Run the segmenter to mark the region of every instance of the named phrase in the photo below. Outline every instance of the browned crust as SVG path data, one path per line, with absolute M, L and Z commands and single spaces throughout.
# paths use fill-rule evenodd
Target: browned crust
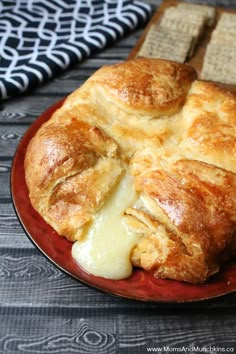
M 236 166 L 235 162 L 236 136 L 236 96 L 212 84 L 196 81 L 196 73 L 190 66 L 156 59 L 136 59 L 115 65 L 103 67 L 88 79 L 83 86 L 71 94 L 60 109 L 39 130 L 28 146 L 25 161 L 26 180 L 32 205 L 57 232 L 73 241 L 80 239 L 97 212 L 120 179 L 125 167 L 133 174 L 136 190 L 145 201 L 145 208 L 132 207 L 124 211 L 123 218 L 127 225 L 127 229 L 142 236 L 141 242 L 131 251 L 132 265 L 154 270 L 156 277 L 169 278 L 195 283 L 203 282 L 212 274 L 218 271 L 222 262 L 230 257 L 235 250 L 236 201 Z

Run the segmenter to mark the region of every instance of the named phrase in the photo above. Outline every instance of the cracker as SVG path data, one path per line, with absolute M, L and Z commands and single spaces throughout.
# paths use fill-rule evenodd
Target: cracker
M 223 13 L 220 17 L 220 18 L 217 24 L 217 27 L 234 27 L 235 29 L 236 25 L 236 14 L 230 13 Z
M 194 48 L 201 34 L 204 27 L 205 21 L 205 15 L 201 13 L 197 13 L 188 10 L 175 7 L 169 7 L 164 13 L 163 17 L 161 18 L 160 25 L 165 28 L 171 31 L 179 32 L 179 33 L 191 35 L 193 38 L 189 52 L 189 56 L 193 55 Z
M 218 43 L 210 42 L 207 48 L 206 52 L 205 57 L 212 55 L 213 55 L 219 58 L 220 61 L 220 58 L 226 58 L 230 57 L 235 58 L 236 54 L 236 45 L 231 45 L 226 43 L 228 42 L 222 43 L 224 44 Z
M 227 84 L 236 85 L 236 67 L 235 63 L 236 51 L 236 15 L 229 13 L 223 13 L 220 18 L 215 29 L 212 34 L 211 39 L 207 47 L 206 52 L 203 63 L 201 78 L 206 80 L 210 80 Z
M 187 11 L 183 9 L 179 9 L 176 7 L 169 7 L 165 12 L 161 20 L 161 25 L 164 27 L 175 29 L 179 31 L 184 32 L 190 31 L 192 32 L 188 32 L 196 37 L 198 37 L 199 36 L 204 26 L 205 20 L 204 15 L 197 13 Z M 181 31 L 181 27 L 185 28 Z
M 200 13 L 204 15 L 205 22 L 208 26 L 212 26 L 215 21 L 216 14 L 216 10 L 214 7 L 203 5 L 197 4 L 183 3 L 185 2 L 178 4 L 177 8 L 181 9 L 185 9 L 189 11 L 193 11 L 196 13 Z
M 210 42 L 211 43 L 217 44 L 217 43 L 222 45 L 226 44 L 229 45 L 236 46 L 236 39 L 235 34 L 226 32 L 218 31 L 213 31 Z
M 156 25 L 152 25 L 140 50 L 138 56 L 153 58 L 158 58 L 176 61 L 181 63 L 185 62 L 192 44 L 192 36 L 187 33 L 182 33 L 170 30 L 161 26 Z
M 191 35 L 196 39 L 201 35 L 202 29 L 202 25 L 201 27 L 198 23 L 188 22 L 183 20 L 183 18 L 170 18 L 166 16 L 164 16 L 161 21 L 160 24 L 162 27 L 165 27 L 171 30 L 184 33 L 187 33 Z
M 155 58 L 157 58 L 167 60 L 171 60 L 180 63 L 184 63 L 185 61 L 186 56 L 185 53 L 178 53 L 169 49 L 162 50 L 164 48 L 154 47 L 150 45 L 150 46 L 142 48 L 138 55 L 138 57 Z
M 173 7 L 171 7 L 167 8 L 164 13 L 163 17 L 165 17 L 173 19 L 179 19 L 183 21 L 184 22 L 189 22 L 198 24 L 200 26 L 204 25 L 206 18 L 206 17 L 203 13 L 199 12 L 195 12 L 180 8 L 171 6 Z
M 204 58 L 203 66 L 201 74 L 201 78 L 207 80 L 219 82 L 227 84 L 232 84 L 232 85 L 236 84 L 236 68 L 235 63 L 236 49 L 235 47 L 227 46 L 222 47 L 221 45 L 213 44 L 211 43 L 207 48 L 206 54 Z
M 216 36 L 219 33 L 231 34 L 236 36 L 236 14 L 227 13 L 223 13 L 220 18 L 214 31 Z
M 235 85 L 236 83 L 236 73 L 234 68 L 235 66 L 233 62 L 234 61 L 226 63 L 228 64 L 220 65 L 217 60 L 213 61 L 208 61 L 204 62 L 204 63 L 201 75 L 201 79 L 209 81 L 212 81 L 226 84 Z

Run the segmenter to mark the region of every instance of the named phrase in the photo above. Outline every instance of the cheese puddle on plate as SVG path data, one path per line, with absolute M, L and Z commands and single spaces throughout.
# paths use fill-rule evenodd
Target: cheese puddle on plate
M 127 172 L 123 177 L 118 186 L 116 186 L 110 196 L 98 212 L 94 221 L 90 227 L 85 237 L 80 241 L 76 241 L 72 247 L 72 256 L 84 270 L 91 274 L 105 278 L 114 279 L 122 279 L 128 277 L 132 272 L 132 265 L 130 261 L 130 253 L 132 249 L 140 240 L 140 236 L 128 233 L 122 221 L 122 215 L 126 209 L 134 204 L 138 197 L 134 189 L 132 178 Z

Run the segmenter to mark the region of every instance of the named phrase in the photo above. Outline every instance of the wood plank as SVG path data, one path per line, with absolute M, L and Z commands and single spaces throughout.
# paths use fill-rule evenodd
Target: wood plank
M 28 125 L 17 126 L 15 125 L 0 125 L 0 147 L 1 145 L 0 152 L 0 160 L 2 156 L 3 157 L 7 156 L 9 159 L 9 157 L 13 157 L 15 153 L 15 151 L 19 143 L 25 132 L 28 128 Z
M 10 159 L 5 160 L 1 160 L 0 158 L 0 187 L 1 185 L 0 192 L 0 199 L 3 198 L 10 198 L 10 179 L 11 163 L 12 163 Z
M 45 95 L 45 97 L 41 97 L 32 95 L 29 96 L 23 95 L 8 101 L 4 102 L 2 110 L 0 112 L 0 123 L 4 123 L 4 127 L 2 124 L 1 130 L 6 130 L 10 128 L 10 124 L 14 125 L 26 123 L 31 123 L 42 113 L 49 107 L 65 95 L 51 96 Z M 5 124 L 9 124 L 9 127 L 5 127 Z
M 22 353 L 63 354 L 79 353 L 116 354 L 118 347 L 118 336 L 117 321 L 114 321 L 113 317 L 106 315 L 99 319 L 99 314 L 95 312 L 90 316 L 76 312 L 76 315 L 72 313 L 67 314 L 64 310 L 61 314 L 52 313 L 51 311 L 40 313 L 26 314 L 18 309 L 10 314 L 5 315 L 0 313 L 1 318 L 0 329 L 0 352 L 6 354 Z
M 209 318 L 207 314 L 199 313 L 158 313 L 146 311 L 138 312 L 129 311 L 125 314 L 108 311 L 101 316 L 101 311 L 84 311 L 79 308 L 65 311 L 59 310 L 32 309 L 28 312 L 18 308 L 10 312 L 0 311 L 1 320 L 0 327 L 1 336 L 0 341 L 0 351 L 4 353 L 38 353 L 47 354 L 70 353 L 123 354 L 143 354 L 148 352 L 148 348 L 162 348 L 161 352 L 172 352 L 176 348 L 185 348 L 189 352 L 199 352 L 189 349 L 195 346 L 201 348 L 205 352 L 211 352 L 203 349 L 204 346 L 208 348 L 213 347 L 223 348 L 222 351 L 233 352 L 235 345 L 236 313 L 220 313 Z M 137 321 L 137 315 L 141 317 L 141 321 Z
M 30 242 L 23 229 L 15 213 L 12 203 L 0 203 L 0 248 L 15 249 L 19 250 L 20 249 L 34 249 L 32 242 Z
M 1 251 L 0 258 L 0 295 L 1 303 L 8 307 L 29 307 L 27 305 L 39 307 L 77 307 L 79 302 L 81 307 L 99 307 L 104 301 L 104 296 L 99 293 L 95 292 L 71 278 L 49 262 L 44 256 L 40 254 L 38 250 L 17 250 L 17 252 L 11 252 L 11 250 Z
M 220 313 L 216 316 L 212 315 L 211 317 L 206 314 L 186 311 L 181 313 L 175 313 L 163 315 L 159 314 L 157 320 L 155 312 L 147 317 L 142 313 L 142 321 L 143 332 L 140 331 L 140 325 L 128 316 L 123 315 L 121 326 L 120 347 L 123 349 L 118 353 L 125 354 L 127 349 L 130 348 L 129 353 L 134 354 L 141 354 L 147 352 L 147 347 L 156 348 L 162 348 L 161 352 L 184 352 L 184 348 L 188 351 L 192 353 L 200 352 L 200 350 L 189 350 L 193 346 L 201 348 L 205 346 L 210 347 L 232 348 L 231 351 L 232 353 L 235 343 L 234 335 L 236 314 L 232 312 L 232 316 L 227 314 Z M 231 331 L 229 327 L 233 326 Z M 164 347 L 170 349 L 164 349 Z

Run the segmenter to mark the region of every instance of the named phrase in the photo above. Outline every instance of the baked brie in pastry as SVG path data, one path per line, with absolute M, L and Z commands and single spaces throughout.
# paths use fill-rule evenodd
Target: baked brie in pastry
M 133 266 L 152 271 L 155 277 L 167 278 L 194 283 L 202 283 L 219 270 L 221 265 L 235 254 L 236 202 L 236 96 L 213 84 L 197 80 L 196 72 L 191 66 L 163 60 L 140 58 L 101 68 L 96 72 L 78 89 L 66 98 L 63 104 L 37 132 L 28 145 L 25 160 L 25 175 L 32 207 L 62 236 L 73 242 L 72 255 L 84 269 L 95 275 L 118 280 L 127 277 L 132 273 Z

